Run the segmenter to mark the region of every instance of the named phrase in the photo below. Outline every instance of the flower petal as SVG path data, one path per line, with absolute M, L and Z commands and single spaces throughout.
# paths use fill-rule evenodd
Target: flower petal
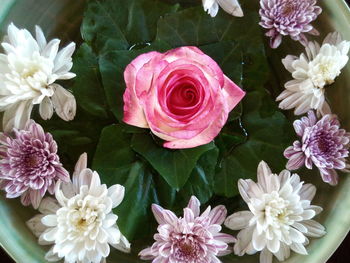
M 58 204 L 57 200 L 56 200 L 53 198 L 49 197 L 45 197 L 41 202 L 39 208 L 38 207 L 39 212 L 45 215 L 48 214 L 56 214 L 56 212 L 60 207 Z
M 33 233 L 36 237 L 39 237 L 46 229 L 46 227 L 43 223 L 42 225 L 41 219 L 45 216 L 41 214 L 38 214 L 26 222 L 26 224 L 28 227 Z
M 223 90 L 224 97 L 228 105 L 228 110 L 230 111 L 242 100 L 246 93 L 238 86 L 232 81 L 228 78 L 229 77 L 224 76 L 224 81 L 225 79 Z
M 210 223 L 212 224 L 216 224 L 221 225 L 225 220 L 227 213 L 227 211 L 225 207 L 226 206 L 220 205 L 218 206 L 217 206 L 211 210 L 209 215 Z
M 147 120 L 146 119 L 141 105 L 139 99 L 136 94 L 136 89 L 142 89 L 137 92 L 147 91 L 151 86 L 150 82 L 153 76 L 144 74 L 144 85 L 141 87 L 135 87 L 136 76 L 141 68 L 153 58 L 161 53 L 155 52 L 149 52 L 139 56 L 130 63 L 126 68 L 124 72 L 124 78 L 127 87 L 123 96 L 124 104 L 124 114 L 123 121 L 130 125 L 131 125 L 143 128 L 148 128 Z
M 224 223 L 227 228 L 234 230 L 240 230 L 249 226 L 249 222 L 253 216 L 253 214 L 249 211 L 239 211 L 241 212 L 237 212 L 226 218 L 225 223 Z
M 53 105 L 51 99 L 50 99 L 47 97 L 45 97 L 42 101 L 39 106 L 39 112 L 42 119 L 45 120 L 51 119 L 54 110 L 53 109 Z
M 51 215 L 47 215 L 42 218 L 41 221 L 45 226 L 49 227 L 53 227 L 57 226 L 57 218 L 56 214 L 49 214 Z
M 218 3 L 223 10 L 229 14 L 230 14 L 237 17 L 243 17 L 244 15 L 241 7 L 238 1 L 239 0 L 217 0 Z
M 310 237 L 321 237 L 325 235 L 326 234 L 325 227 L 320 224 L 317 222 L 313 220 L 307 220 L 302 222 L 302 224 L 307 228 L 307 232 L 308 233 L 304 234 Z
M 289 247 L 295 252 L 303 255 L 308 255 L 308 253 L 305 248 L 304 245 L 303 245 L 299 243 L 291 243 L 293 244 Z
M 118 184 L 114 185 L 112 185 L 112 186 L 108 188 L 108 196 L 112 199 L 113 205 L 112 203 L 112 208 L 119 206 L 122 201 L 124 197 L 125 192 L 125 188 L 122 186 Z
M 200 201 L 194 196 L 193 195 L 190 199 L 190 200 L 187 207 L 191 209 L 194 215 L 194 217 L 198 217 L 200 213 Z
M 272 258 L 273 254 L 267 249 L 265 249 L 261 251 L 260 256 L 260 263 L 272 263 Z
M 5 111 L 3 117 L 3 128 L 5 132 L 12 132 L 12 129 L 15 128 L 20 130 L 24 128 L 27 122 L 30 118 L 31 113 L 33 106 L 33 104 L 29 101 L 21 101 L 23 102 L 16 103 L 11 106 L 6 110 Z
M 112 244 L 112 246 L 118 250 L 123 252 L 126 253 L 130 253 L 131 249 L 131 245 L 128 240 L 127 240 L 125 236 L 121 235 L 120 242 L 121 243 L 116 244 Z
M 299 193 L 301 200 L 307 200 L 312 201 L 316 193 L 316 187 L 314 185 L 310 184 L 304 184 L 301 189 Z

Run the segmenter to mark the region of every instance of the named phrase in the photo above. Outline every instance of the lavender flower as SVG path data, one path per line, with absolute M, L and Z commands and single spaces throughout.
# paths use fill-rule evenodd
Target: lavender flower
M 270 45 L 272 48 L 276 48 L 281 44 L 282 36 L 289 35 L 294 40 L 299 41 L 306 46 L 307 39 L 304 33 L 308 33 L 313 35 L 317 35 L 320 33 L 309 23 L 313 22 L 322 11 L 320 7 L 316 5 L 317 0 L 260 0 L 260 5 L 261 7 L 260 12 L 261 20 L 260 25 L 269 30 L 265 35 L 271 38 Z
M 44 133 L 43 128 L 32 120 L 28 120 L 24 130 L 20 130 L 14 129 L 14 136 L 12 137 L 3 133 L 0 134 L 0 181 L 1 179 L 0 188 L 6 190 L 6 198 L 15 198 L 21 195 L 21 201 L 23 205 L 28 205 L 32 204 L 34 208 L 38 208 L 42 198 L 48 190 L 50 194 L 54 193 L 55 184 L 58 179 L 67 182 L 69 181 L 69 173 L 62 167 L 57 154 L 57 145 L 50 133 Z
M 147 248 L 140 252 L 141 259 L 148 260 L 153 260 L 153 263 L 158 262 L 178 263 L 180 262 L 203 263 L 218 263 L 221 261 L 216 257 L 230 253 L 227 243 L 232 243 L 237 240 L 229 234 L 220 233 L 221 225 L 225 220 L 227 212 L 225 206 L 218 206 L 213 209 L 209 207 L 200 215 L 200 202 L 196 197 L 192 196 L 187 207 L 184 210 L 184 218 L 177 218 L 174 213 L 157 205 L 153 204 L 152 208 L 155 218 L 160 225 L 158 227 L 158 233 L 154 235 L 155 243 L 149 248 Z
M 332 185 L 336 185 L 338 181 L 338 176 L 336 170 L 342 170 L 348 168 L 345 158 L 349 156 L 350 138 L 350 134 L 343 129 L 340 129 L 340 123 L 335 115 L 328 114 L 324 116 L 318 122 L 313 111 L 309 111 L 308 116 L 294 122 L 294 128 L 298 136 L 301 137 L 301 141 L 295 141 L 292 146 L 288 147 L 284 152 L 284 156 L 289 159 L 287 165 L 287 169 L 291 170 L 295 170 L 305 165 L 308 169 L 312 169 L 313 164 L 318 168 L 323 180 L 324 181 Z

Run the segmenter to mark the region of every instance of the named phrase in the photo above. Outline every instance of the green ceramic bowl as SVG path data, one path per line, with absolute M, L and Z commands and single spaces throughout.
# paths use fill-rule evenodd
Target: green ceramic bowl
M 66 41 L 79 41 L 79 29 L 86 0 L 0 0 L 0 35 L 4 35 L 7 25 L 12 21 L 18 26 L 33 29 L 36 24 L 41 26 L 48 38 L 58 37 Z M 327 235 L 320 239 L 314 239 L 308 247 L 309 256 L 302 256 L 294 254 L 285 262 L 292 263 L 325 263 L 342 241 L 350 229 L 350 177 L 343 175 L 337 187 L 331 187 L 321 182 L 318 176 L 312 176 L 312 182 L 318 186 L 318 193 L 315 199 L 314 203 L 324 207 L 324 211 L 318 219 L 327 229 Z M 23 207 L 18 200 L 8 200 L 1 192 L 0 197 L 0 244 L 11 256 L 17 262 L 29 263 L 38 262 L 45 262 L 44 257 L 46 247 L 37 245 L 37 241 L 26 226 L 24 222 L 36 213 L 33 209 Z M 350 40 L 350 12 L 344 0 L 333 0 L 331 1 L 322 1 L 321 5 L 324 11 L 317 22 L 317 27 L 321 32 L 322 38 L 329 32 L 336 30 L 342 33 L 345 39 Z M 333 109 L 340 117 L 344 127 L 350 130 L 350 95 L 344 96 L 350 93 L 350 62 L 329 93 Z M 113 250 L 108 262 L 128 263 L 141 262 L 135 258 L 132 259 L 125 255 L 120 254 Z M 284 49 L 279 49 L 275 55 L 282 57 L 288 54 L 296 54 L 295 50 L 284 44 Z M 232 261 L 246 263 L 258 262 L 257 257 L 246 256 Z M 273 65 L 276 71 L 281 69 L 280 59 L 275 59 Z M 304 181 L 311 182 L 311 179 L 303 177 Z

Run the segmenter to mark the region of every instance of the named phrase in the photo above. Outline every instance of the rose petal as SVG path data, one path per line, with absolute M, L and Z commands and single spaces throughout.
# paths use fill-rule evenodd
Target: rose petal
M 136 82 L 136 76 L 141 68 L 149 61 L 160 53 L 156 52 L 149 52 L 139 56 L 130 63 L 126 68 L 124 72 L 124 79 L 126 83 L 126 87 L 127 87 L 123 96 L 124 104 L 124 116 L 123 121 L 131 125 L 143 128 L 147 128 L 148 126 L 147 122 L 144 115 L 143 110 L 136 95 L 136 88 L 138 89 L 140 88 L 135 86 Z M 149 81 L 147 85 L 142 86 L 143 89 L 147 91 L 150 87 Z M 152 74 L 143 76 L 147 79 L 152 79 Z
M 227 77 L 225 76 L 224 75 L 224 80 L 225 80 L 223 89 L 223 93 L 228 105 L 228 110 L 231 111 L 242 99 L 245 95 L 246 94 L 243 90 Z

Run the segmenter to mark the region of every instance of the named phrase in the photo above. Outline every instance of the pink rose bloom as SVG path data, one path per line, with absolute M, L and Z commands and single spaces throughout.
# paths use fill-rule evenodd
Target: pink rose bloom
M 164 147 L 177 149 L 190 148 L 209 143 L 217 136 L 226 122 L 229 113 L 246 94 L 238 86 L 225 76 L 216 62 L 196 47 L 181 47 L 169 51 L 163 54 L 158 52 L 151 52 L 140 55 L 127 66 L 124 73 L 124 77 L 127 87 L 124 94 L 124 120 L 127 124 L 143 128 L 150 128 L 155 135 L 165 140 Z

